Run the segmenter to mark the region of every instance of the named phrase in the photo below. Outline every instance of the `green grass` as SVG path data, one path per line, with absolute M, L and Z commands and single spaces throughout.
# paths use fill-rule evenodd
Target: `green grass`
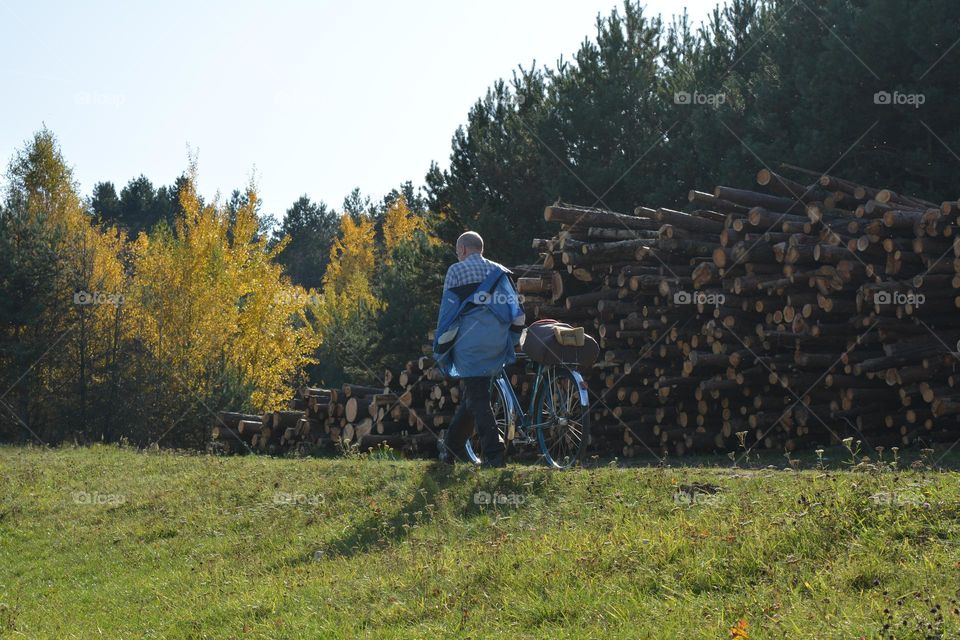
M 823 471 L 806 462 L 800 471 L 720 468 L 596 468 L 559 473 L 538 467 L 513 465 L 504 470 L 446 469 L 428 462 L 375 459 L 273 459 L 265 457 L 215 457 L 99 447 L 54 449 L 0 447 L 0 638 L 375 638 L 494 637 L 519 638 L 731 638 L 730 627 L 745 619 L 749 638 L 884 638 L 883 624 L 893 624 L 895 638 L 960 637 L 960 484 L 957 473 L 925 470 Z M 717 493 L 686 495 L 676 489 L 697 483 L 720 487 Z M 477 491 L 503 496 L 504 505 L 477 505 Z

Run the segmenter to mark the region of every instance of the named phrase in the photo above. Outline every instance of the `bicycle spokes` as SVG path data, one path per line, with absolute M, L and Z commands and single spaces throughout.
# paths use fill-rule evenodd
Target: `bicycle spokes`
M 588 439 L 588 409 L 582 404 L 579 389 L 579 379 L 570 371 L 551 367 L 545 370 L 542 389 L 539 397 L 537 416 L 539 420 L 538 431 L 542 451 L 549 465 L 564 468 L 578 461 L 585 450 Z

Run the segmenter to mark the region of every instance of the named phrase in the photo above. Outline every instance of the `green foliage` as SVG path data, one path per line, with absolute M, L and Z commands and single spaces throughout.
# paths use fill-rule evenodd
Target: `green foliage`
M 112 182 L 98 182 L 94 187 L 90 202 L 91 209 L 100 221 L 120 221 L 123 217 L 121 202 L 117 194 L 114 186 Z
M 316 363 L 307 369 L 310 379 L 324 385 L 335 387 L 347 382 L 366 384 L 378 384 L 378 378 L 382 379 L 382 372 L 378 375 L 374 366 L 375 351 L 377 344 L 377 312 L 363 303 L 350 307 L 340 306 L 334 307 L 327 297 L 310 308 L 311 317 L 322 340 L 315 357 Z
M 306 288 L 316 288 L 321 285 L 329 259 L 330 250 L 336 238 L 339 224 L 338 215 L 323 202 L 317 203 L 312 202 L 307 195 L 303 195 L 288 209 L 280 226 L 274 235 L 274 243 L 286 237 L 289 241 L 278 255 L 278 260 L 285 268 L 285 272 L 297 284 Z
M 135 237 L 141 232 L 149 232 L 158 224 L 163 223 L 172 227 L 176 218 L 183 213 L 180 204 L 180 194 L 188 186 L 188 177 L 184 174 L 177 178 L 172 186 L 162 186 L 155 190 L 149 178 L 142 175 L 129 181 L 118 198 L 114 186 L 111 182 L 102 182 L 95 185 L 89 207 L 101 222 L 122 227 L 130 237 Z
M 450 250 L 447 246 L 433 243 L 422 234 L 417 234 L 397 246 L 393 252 L 391 261 L 382 267 L 379 278 L 381 298 L 385 304 L 385 309 L 377 319 L 377 330 L 379 337 L 377 352 L 379 369 L 400 364 L 414 356 L 420 355 L 420 349 L 429 330 L 435 328 L 437 307 L 441 294 L 446 265 L 451 261 Z
M 0 219 L 0 329 L 0 384 L 4 389 L 0 411 L 0 436 L 41 439 L 84 430 L 98 398 L 109 395 L 108 363 L 116 343 L 111 334 L 118 313 L 117 304 L 77 304 L 78 296 L 85 301 L 90 294 L 122 295 L 125 280 L 119 250 L 124 240 L 113 231 L 94 228 L 76 191 L 72 175 L 49 129 L 42 129 L 16 153 L 9 166 L 5 204 Z

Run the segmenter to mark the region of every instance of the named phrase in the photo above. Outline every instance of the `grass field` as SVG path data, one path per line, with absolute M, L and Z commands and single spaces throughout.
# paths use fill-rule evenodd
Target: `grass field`
M 820 469 L 809 459 L 796 470 L 704 467 L 618 468 L 611 465 L 560 473 L 531 465 L 484 471 L 378 457 L 334 459 L 225 458 L 96 446 L 58 449 L 0 447 L 0 638 L 431 638 L 435 637 L 580 638 L 960 638 L 960 484 L 956 473 L 861 463 L 855 470 L 844 470 L 843 452 L 831 451 L 834 469 Z

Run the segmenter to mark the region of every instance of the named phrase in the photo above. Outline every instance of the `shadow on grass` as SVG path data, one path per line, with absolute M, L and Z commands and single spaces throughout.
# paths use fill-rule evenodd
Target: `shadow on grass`
M 498 493 L 522 495 L 526 497 L 539 494 L 547 485 L 550 472 L 529 474 L 526 469 L 507 469 L 497 472 L 476 470 L 459 466 L 455 468 L 439 463 L 432 463 L 425 471 L 418 486 L 411 493 L 410 498 L 391 514 L 376 511 L 352 527 L 340 537 L 326 544 L 323 549 L 325 558 L 349 558 L 372 549 L 393 545 L 403 540 L 409 535 L 413 525 L 421 526 L 429 523 L 436 513 L 438 496 L 450 487 L 462 484 L 465 494 L 462 508 L 454 510 L 454 515 L 465 518 L 478 517 L 493 508 L 483 502 L 483 497 Z M 454 493 L 453 500 L 457 500 L 460 496 Z
M 340 537 L 328 543 L 324 550 L 326 556 L 345 558 L 360 554 L 374 547 L 397 543 L 408 535 L 411 523 L 426 524 L 432 517 L 433 510 L 427 505 L 434 505 L 437 497 L 443 490 L 459 482 L 468 482 L 468 477 L 457 469 L 440 463 L 433 463 L 427 467 L 421 478 L 419 485 L 411 492 L 409 500 L 404 503 L 391 515 L 376 511 L 352 527 Z

